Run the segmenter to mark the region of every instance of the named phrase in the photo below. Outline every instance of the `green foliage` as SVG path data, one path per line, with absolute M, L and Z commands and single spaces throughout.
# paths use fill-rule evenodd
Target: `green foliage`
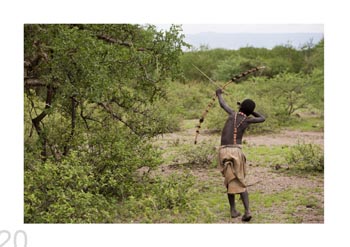
M 285 73 L 277 75 L 276 77 L 269 79 L 260 79 L 255 88 L 257 97 L 264 98 L 265 101 L 269 100 L 271 108 L 268 112 L 274 117 L 279 118 L 281 122 L 288 122 L 293 114 L 300 110 L 310 109 L 311 106 L 319 108 L 323 106 L 323 73 L 318 72 L 310 75 Z
M 308 98 L 308 103 L 316 110 L 320 111 L 323 117 L 324 103 L 324 73 L 323 69 L 319 68 L 315 68 L 306 78 L 306 80 L 308 85 L 305 93 L 307 98 Z
M 239 55 L 235 55 L 228 58 L 229 59 L 222 60 L 218 63 L 217 68 L 218 69 L 214 70 L 213 75 L 216 80 L 223 81 L 229 81 L 233 76 L 238 75 L 242 72 L 244 72 L 254 67 L 261 66 L 262 62 L 256 59 L 250 59 L 243 57 Z
M 256 103 L 256 111 L 262 114 L 266 117 L 266 121 L 261 124 L 253 124 L 248 128 L 249 133 L 260 133 L 273 132 L 283 127 L 294 125 L 300 125 L 302 120 L 298 116 L 305 113 L 322 117 L 323 115 L 324 93 L 323 82 L 323 71 L 317 69 L 309 74 L 300 74 L 283 73 L 273 78 L 261 77 L 252 77 L 241 83 L 228 86 L 225 90 L 223 96 L 227 104 L 234 110 L 238 110 L 237 101 L 241 102 L 247 98 L 253 99 Z M 171 84 L 165 105 L 168 110 L 168 118 L 176 116 L 186 119 L 199 119 L 208 104 L 211 102 L 214 95 L 215 87 L 210 84 L 200 83 L 184 84 L 175 82 Z M 226 112 L 222 110 L 216 100 L 205 120 L 202 126 L 202 130 L 206 128 L 219 131 L 222 129 L 227 117 Z
M 97 192 L 98 184 L 91 165 L 82 161 L 74 151 L 59 164 L 48 160 L 44 163 L 33 164 L 31 169 L 25 171 L 24 188 L 24 223 L 83 223 L 106 222 L 113 222 L 113 207 L 115 200 L 105 197 Z
M 25 162 L 25 192 L 24 196 L 25 204 L 25 222 L 36 223 L 40 222 L 55 223 L 74 222 L 78 223 L 99 222 L 113 222 L 115 213 L 115 203 L 132 195 L 136 195 L 142 192 L 145 185 L 140 182 L 146 179 L 147 174 L 137 175 L 136 170 L 146 166 L 150 171 L 160 164 L 159 153 L 147 142 L 129 135 L 127 131 L 111 126 L 107 131 L 94 133 L 82 144 L 79 151 L 73 151 L 59 161 L 48 160 L 43 163 L 39 160 L 31 159 L 28 153 Z
M 311 43 L 305 45 L 302 49 L 304 56 L 303 66 L 302 70 L 306 73 L 310 73 L 314 70 L 317 69 L 324 70 L 324 39 L 322 39 L 319 43 L 315 45 Z
M 181 33 L 181 27 L 173 25 L 167 31 L 157 31 L 154 25 L 143 26 L 126 24 L 108 25 L 74 24 L 70 25 L 35 25 L 29 24 L 24 26 L 24 55 L 25 61 L 24 76 L 25 102 L 24 100 L 25 142 L 25 222 L 113 222 L 114 202 L 122 200 L 141 190 L 140 180 L 145 178 L 137 175 L 138 168 L 147 167 L 150 171 L 160 164 L 160 155 L 149 143 L 149 138 L 162 133 L 176 129 L 177 116 L 169 117 L 163 104 L 167 86 L 171 81 L 181 77 L 181 70 L 179 57 L 185 44 Z
M 282 73 L 300 73 L 298 72 L 310 73 L 317 68 L 323 70 L 324 56 L 324 39 L 317 44 L 307 43 L 300 50 L 296 49 L 289 45 L 279 45 L 270 50 L 263 48 L 245 47 L 238 50 L 212 49 L 213 50 L 206 49 L 196 50 L 184 53 L 181 58 L 181 62 L 186 81 L 206 81 L 208 80 L 191 65 L 194 64 L 210 77 L 225 81 L 231 78 L 232 76 L 251 68 L 251 67 L 264 65 L 266 68 L 261 74 L 270 78 Z
M 177 208 L 184 209 L 188 209 L 191 207 L 190 203 L 195 196 L 196 192 L 194 189 L 194 185 L 195 179 L 193 175 L 189 174 L 181 175 L 175 174 L 171 174 L 168 178 L 157 177 L 156 180 L 155 185 L 153 189 L 152 193 L 155 198 L 156 204 L 156 209 L 172 209 Z
M 304 98 L 306 92 L 305 89 L 307 85 L 303 76 L 304 75 L 296 74 L 283 73 L 271 79 L 267 80 L 261 82 L 261 86 L 257 92 L 260 97 L 268 97 L 272 101 L 271 104 L 276 117 L 284 118 L 284 120 L 294 113 L 296 110 L 307 107 L 307 100 L 305 96 Z
M 172 26 L 168 31 L 157 31 L 153 25 L 106 25 L 75 24 L 71 25 L 24 25 L 24 93 L 24 222 L 29 223 L 78 223 L 137 222 L 184 222 L 213 221 L 213 213 L 200 201 L 199 191 L 208 189 L 208 185 L 198 188 L 198 183 L 191 174 L 173 174 L 168 177 L 154 177 L 152 172 L 162 163 L 161 155 L 150 143 L 150 138 L 168 132 L 179 130 L 181 119 L 198 119 L 213 96 L 216 87 L 194 68 L 193 63 L 221 85 L 232 76 L 258 65 L 268 66 L 262 73 L 248 77 L 244 83 L 230 85 L 225 91 L 225 99 L 231 107 L 237 109 L 236 102 L 251 97 L 257 104 L 256 110 L 268 118 L 263 124 L 251 125 L 248 131 L 252 133 L 271 131 L 295 123 L 297 114 L 315 112 L 323 118 L 323 54 L 324 44 L 309 45 L 299 51 L 287 46 L 279 46 L 271 50 L 249 47 L 234 51 L 219 49 L 211 50 L 203 48 L 183 54 L 181 48 L 185 45 L 180 26 Z M 181 145 L 179 140 L 174 143 L 177 150 L 176 154 L 186 168 L 193 166 L 216 166 L 214 144 L 201 142 L 196 146 Z M 301 146 L 288 153 L 289 163 L 295 164 L 296 169 L 309 170 L 323 170 L 323 155 L 317 147 Z M 227 115 L 216 103 L 202 126 L 214 130 L 221 130 Z M 263 163 L 280 162 L 268 156 L 277 152 L 258 149 L 267 156 L 263 158 Z M 145 169 L 149 171 L 141 175 L 140 169 Z
M 193 63 L 213 79 L 217 79 L 216 84 L 222 85 L 232 76 L 258 65 L 265 65 L 266 69 L 253 76 L 249 76 L 243 83 L 228 86 L 225 90 L 225 100 L 231 108 L 238 110 L 236 102 L 249 98 L 253 99 L 256 103 L 256 110 L 264 115 L 267 119 L 263 124 L 251 125 L 248 131 L 252 133 L 258 133 L 275 131 L 282 127 L 300 123 L 299 115 L 315 112 L 323 118 L 324 90 L 323 55 L 324 43 L 323 40 L 318 44 L 307 43 L 300 51 L 288 45 L 277 46 L 270 50 L 261 48 L 247 47 L 236 50 L 225 50 L 221 49 L 192 51 L 184 53 L 181 60 L 184 67 L 185 77 L 189 80 L 203 81 L 200 83 L 186 82 L 189 86 L 184 90 L 181 84 L 176 91 L 186 95 L 184 100 L 189 102 L 182 108 L 181 113 L 185 118 L 194 118 L 199 119 L 215 91 L 215 87 L 190 64 Z M 227 116 L 218 105 L 214 104 L 201 127 L 215 130 L 221 130 Z M 201 89 L 206 89 L 209 93 L 202 93 Z M 190 90 L 195 87 L 195 91 Z
M 179 131 L 181 122 L 183 119 L 184 111 L 180 104 L 183 102 L 179 101 L 174 102 L 173 99 L 169 99 L 172 97 L 167 97 L 164 99 L 162 99 L 157 102 L 154 106 L 157 110 L 157 112 L 158 118 L 162 120 L 155 123 L 159 125 L 160 126 L 162 126 L 163 131 L 162 135 L 164 133 L 170 133 L 175 131 Z
M 127 24 L 113 25 L 33 25 L 29 24 L 24 26 L 25 87 L 25 94 L 30 103 L 26 104 L 26 110 L 31 112 L 30 121 L 35 120 L 36 125 L 35 130 L 42 146 L 42 154 L 44 159 L 51 155 L 57 157 L 61 154 L 66 155 L 70 149 L 74 149 L 76 140 L 80 138 L 79 133 L 85 132 L 91 121 L 99 122 L 103 121 L 96 114 L 109 118 L 126 126 L 134 135 L 150 137 L 167 131 L 167 124 L 169 120 L 163 115 L 157 113 L 157 109 L 153 103 L 164 97 L 166 86 L 170 79 L 180 78 L 181 70 L 179 57 L 182 52 L 182 46 L 186 45 L 183 41 L 184 36 L 180 33 L 181 27 L 173 26 L 167 31 L 157 31 L 153 25 L 144 26 Z
M 214 87 L 210 84 L 209 85 L 205 84 L 197 83 L 188 84 L 176 83 L 172 83 L 168 89 L 169 90 L 167 95 L 168 113 L 169 114 L 175 113 L 186 119 L 191 119 L 196 118 L 203 107 L 203 100 L 208 99 L 213 96 L 214 92 L 213 91 Z
M 286 160 L 291 168 L 293 169 L 305 171 L 310 171 L 323 172 L 324 170 L 324 155 L 323 151 L 318 145 L 312 144 L 300 144 L 293 146 L 290 148 L 290 152 L 286 155 Z
M 266 58 L 267 64 L 271 71 L 270 70 L 271 75 L 275 75 L 280 73 L 283 72 L 296 73 L 300 72 L 301 68 L 303 64 L 303 54 L 299 51 L 288 45 L 283 45 L 281 46 L 277 46 L 272 49 L 269 58 Z
M 193 65 L 193 64 L 210 77 L 213 77 L 213 72 L 217 67 L 217 63 L 221 60 L 229 56 L 230 56 L 230 52 L 226 50 L 222 49 L 218 49 L 210 50 L 206 49 L 202 49 L 198 51 L 193 51 L 184 53 L 181 57 L 181 63 L 184 74 L 184 79 L 187 81 L 203 81 L 207 82 L 207 80 Z
M 188 147 L 186 145 L 180 152 L 180 156 L 182 156 L 182 160 L 184 161 L 184 164 L 188 165 L 204 167 L 215 166 L 217 159 L 216 161 L 217 152 L 215 143 L 212 143 L 203 142 L 199 143 L 194 146 L 192 145 Z
M 183 222 L 196 222 L 197 217 L 201 214 L 198 205 L 198 191 L 194 189 L 195 187 L 195 177 L 188 173 L 180 174 L 174 173 L 166 177 L 160 177 L 158 176 L 152 179 L 150 184 L 143 189 L 143 193 L 139 196 L 130 196 L 118 210 L 118 217 L 117 221 L 124 222 L 127 220 L 134 222 L 150 223 L 163 222 L 170 223 Z M 187 217 L 180 218 L 185 215 Z
M 160 163 L 159 153 L 146 141 L 139 139 L 134 136 L 130 136 L 128 132 L 122 131 L 110 125 L 111 130 L 91 136 L 88 143 L 89 149 L 87 150 L 88 156 L 87 162 L 93 165 L 94 171 L 97 175 L 96 180 L 99 185 L 99 192 L 107 196 L 111 196 L 120 200 L 134 193 L 138 188 L 136 183 L 137 177 L 135 176 L 135 172 L 142 167 L 146 167 L 151 170 L 158 166 Z

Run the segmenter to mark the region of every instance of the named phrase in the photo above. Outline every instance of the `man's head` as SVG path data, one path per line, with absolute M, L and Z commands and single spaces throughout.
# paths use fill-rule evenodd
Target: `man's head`
M 247 115 L 248 117 L 252 112 L 253 114 L 253 112 L 255 108 L 255 102 L 253 100 L 249 99 L 245 99 L 241 104 L 240 102 L 240 106 L 239 111 Z

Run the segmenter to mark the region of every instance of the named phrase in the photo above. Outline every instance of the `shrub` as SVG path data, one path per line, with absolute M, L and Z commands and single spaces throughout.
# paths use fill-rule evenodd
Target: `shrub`
M 49 159 L 44 162 L 37 161 L 27 154 L 25 164 L 25 188 L 24 193 L 25 223 L 98 223 L 115 222 L 115 202 L 124 200 L 131 195 L 137 195 L 141 193 L 144 185 L 137 181 L 144 178 L 136 176 L 136 171 L 142 167 L 154 168 L 160 164 L 159 152 L 152 147 L 148 142 L 112 126 L 101 132 L 93 132 L 89 137 L 89 141 L 82 141 L 80 151 L 73 151 L 69 154 L 56 161 Z
M 237 75 L 250 69 L 257 66 L 259 66 L 263 63 L 261 61 L 254 59 L 250 59 L 235 55 L 233 55 L 227 59 L 219 61 L 218 65 L 216 70 L 214 70 L 213 75 L 216 80 L 227 81 L 229 81 L 232 77 Z
M 183 156 L 184 163 L 189 165 L 204 166 L 208 167 L 208 166 L 212 165 L 215 160 L 217 152 L 216 151 L 215 145 L 216 144 L 212 143 L 201 142 L 196 145 L 190 147 L 185 147 L 181 152 L 182 158 Z
M 194 82 L 191 84 L 185 84 L 177 82 L 172 82 L 169 86 L 167 90 L 167 99 L 160 102 L 161 104 L 158 109 L 163 110 L 166 115 L 169 116 L 176 115 L 186 119 L 192 119 L 197 117 L 201 112 L 207 103 L 210 97 L 212 97 L 215 93 L 215 89 L 209 82 L 205 83 L 198 83 Z M 169 120 L 169 124 L 175 124 L 173 120 L 173 123 Z
M 297 144 L 299 145 L 292 146 L 286 156 L 286 160 L 291 168 L 293 169 L 305 171 L 312 171 L 323 172 L 324 170 L 324 155 L 323 151 L 318 145 L 312 144 Z
M 157 167 L 161 162 L 160 154 L 149 142 L 138 137 L 113 126 L 108 126 L 104 132 L 98 133 L 90 136 L 89 143 L 90 148 L 86 158 L 87 162 L 93 166 L 93 171 L 96 176 L 96 181 L 98 184 L 99 193 L 109 197 L 117 198 L 119 200 L 123 200 L 138 190 L 137 185 L 134 181 L 138 179 L 135 174 L 137 170 L 143 167 L 147 167 L 151 170 Z
M 130 196 L 118 209 L 118 218 L 120 222 L 144 222 L 148 223 L 157 222 L 195 222 L 196 218 L 195 215 L 199 214 L 200 212 L 197 199 L 198 192 L 194 186 L 196 181 L 194 176 L 188 173 L 174 173 L 169 176 L 163 177 L 158 176 L 150 180 L 149 183 L 145 183 L 143 191 L 140 196 Z
M 202 47 L 201 50 L 186 52 L 181 56 L 181 63 L 182 69 L 184 73 L 184 77 L 186 81 L 208 81 L 193 65 L 194 64 L 196 66 L 208 76 L 212 78 L 213 76 L 213 72 L 217 67 L 218 62 L 230 56 L 230 55 L 236 51 L 221 49 L 207 49 L 206 47 Z
M 189 201 L 190 203 L 195 195 L 194 187 L 195 179 L 194 175 L 188 174 L 180 174 L 172 173 L 169 177 L 165 178 L 161 177 L 157 177 L 155 185 L 153 188 L 151 193 L 156 200 L 156 205 L 157 209 L 172 209 L 176 208 L 185 209 L 189 209 L 190 206 Z
M 24 223 L 82 223 L 105 222 L 112 222 L 113 218 L 113 200 L 107 198 L 100 194 L 96 191 L 97 186 L 95 178 L 90 165 L 85 163 L 78 157 L 77 153 L 73 152 L 59 164 L 49 160 L 42 164 L 38 163 L 30 170 L 25 171 L 24 190 Z

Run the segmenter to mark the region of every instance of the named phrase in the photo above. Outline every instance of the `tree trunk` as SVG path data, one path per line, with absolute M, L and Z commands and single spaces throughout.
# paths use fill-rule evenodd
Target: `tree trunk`
M 78 104 L 78 103 L 74 97 L 73 95 L 71 98 L 71 131 L 68 139 L 64 148 L 63 156 L 64 155 L 68 155 L 69 150 L 70 146 L 70 142 L 71 142 L 73 137 L 74 137 L 75 132 L 76 120 L 76 111 Z
M 48 155 L 47 152 L 47 138 L 46 134 L 42 131 L 42 129 L 40 125 L 42 120 L 46 117 L 48 109 L 51 108 L 51 105 L 54 93 L 54 88 L 50 85 L 48 85 L 47 88 L 46 104 L 44 109 L 36 118 L 32 119 L 32 122 L 39 137 L 40 141 L 42 145 L 42 153 L 41 151 L 42 159 L 45 161 Z

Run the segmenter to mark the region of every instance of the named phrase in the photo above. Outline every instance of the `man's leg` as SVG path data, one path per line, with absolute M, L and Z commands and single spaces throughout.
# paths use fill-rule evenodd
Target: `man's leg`
M 234 218 L 235 218 L 241 215 L 236 209 L 235 206 L 235 195 L 233 194 L 228 194 L 228 198 L 230 206 L 231 217 Z
M 243 203 L 245 209 L 245 213 L 242 218 L 242 221 L 250 221 L 251 217 L 252 219 L 251 213 L 249 207 L 249 203 L 248 192 L 246 191 L 242 193 L 240 193 L 240 196 Z

